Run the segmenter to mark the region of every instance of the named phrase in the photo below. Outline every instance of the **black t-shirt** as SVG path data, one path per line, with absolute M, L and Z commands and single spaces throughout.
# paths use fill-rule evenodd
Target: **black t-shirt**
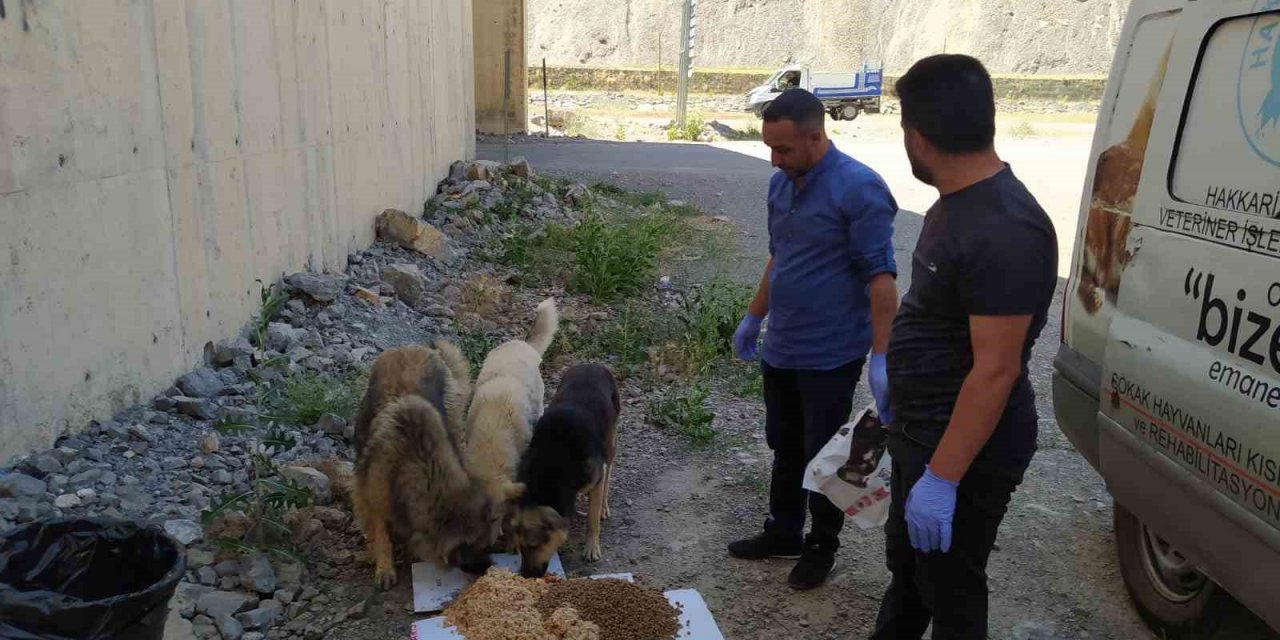
M 1032 345 L 1045 325 L 1057 278 L 1057 240 L 1051 220 L 1027 189 L 1007 167 L 989 179 L 943 197 L 929 209 L 913 258 L 912 283 L 894 323 L 887 361 L 895 420 L 916 440 L 935 447 L 946 428 L 963 383 L 974 363 L 969 327 L 970 316 L 1033 315 L 1022 354 L 1022 373 L 1014 386 L 998 426 L 977 460 L 1002 464 L 1028 463 L 1036 448 L 1037 422 L 1034 393 L 1026 372 Z

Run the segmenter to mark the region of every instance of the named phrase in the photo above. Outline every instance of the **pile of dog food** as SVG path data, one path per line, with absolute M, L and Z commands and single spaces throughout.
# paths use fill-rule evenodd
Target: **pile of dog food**
M 672 640 L 680 630 L 679 613 L 661 593 L 623 580 L 578 578 L 569 580 L 521 578 L 506 570 L 494 568 L 468 588 L 444 612 L 446 621 L 468 640 Z
M 599 626 L 601 638 L 608 640 L 666 640 L 675 637 L 680 630 L 679 613 L 660 592 L 623 580 L 578 578 L 550 584 L 538 603 L 538 609 L 545 615 L 567 607 L 575 610 L 582 619 Z

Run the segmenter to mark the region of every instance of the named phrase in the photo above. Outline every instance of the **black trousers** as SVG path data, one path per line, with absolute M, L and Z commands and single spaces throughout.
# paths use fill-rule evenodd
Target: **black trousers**
M 804 472 L 809 462 L 848 420 L 851 414 L 854 391 L 865 360 L 860 359 L 829 371 L 777 369 L 762 361 L 764 395 L 766 410 L 766 436 L 768 445 L 774 454 L 770 492 L 770 517 L 765 527 L 767 531 L 798 542 L 803 538 L 807 507 L 812 517 L 811 535 L 814 541 L 833 548 L 838 547 L 838 536 L 844 524 L 844 513 L 821 494 L 808 492 L 802 488 Z
M 889 452 L 892 457 L 891 510 L 885 527 L 887 564 L 892 574 L 892 581 L 883 599 L 872 640 L 920 640 L 932 620 L 934 640 L 979 640 L 987 638 L 988 593 L 986 567 L 998 530 L 1012 495 L 1022 478 L 1026 465 L 1010 469 L 974 465 L 963 478 L 957 490 L 957 500 L 952 529 L 952 544 L 949 552 L 920 553 L 911 547 L 905 520 L 905 506 L 910 490 L 923 475 L 934 450 L 895 431 L 890 437 Z

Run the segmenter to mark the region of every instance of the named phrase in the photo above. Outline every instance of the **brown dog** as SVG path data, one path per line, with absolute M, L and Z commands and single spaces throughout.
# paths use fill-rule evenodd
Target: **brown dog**
M 590 562 L 601 558 L 600 535 L 601 520 L 609 516 L 609 486 L 616 450 L 617 422 L 621 407 L 616 381 L 607 368 L 596 363 L 573 366 L 565 372 L 554 397 L 534 428 L 531 442 L 521 462 L 517 478 L 526 488 L 516 503 L 517 509 L 507 522 L 507 530 L 522 556 L 521 576 L 540 577 L 545 574 L 550 559 L 568 538 L 568 519 L 572 514 L 576 497 L 581 493 L 589 493 L 588 527 L 585 557 Z
M 488 556 L 483 552 L 491 543 L 491 523 L 495 509 L 465 466 L 461 457 L 463 416 L 471 389 L 469 366 L 461 352 L 453 345 L 439 340 L 432 346 L 390 350 L 376 360 L 355 426 L 356 469 L 352 492 L 353 509 L 365 532 L 369 552 L 375 563 L 375 580 L 386 588 L 396 583 L 391 534 L 406 543 L 410 553 L 419 560 L 481 573 L 488 567 Z

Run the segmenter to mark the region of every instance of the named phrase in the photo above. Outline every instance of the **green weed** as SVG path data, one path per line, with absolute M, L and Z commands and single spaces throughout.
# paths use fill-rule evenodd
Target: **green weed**
M 1025 121 L 1021 121 L 1011 127 L 1010 134 L 1017 138 L 1028 138 L 1037 136 L 1038 132 L 1032 123 Z
M 669 141 L 696 141 L 702 133 L 705 125 L 705 121 L 700 115 L 687 115 L 684 127 L 681 127 L 674 121 L 667 126 L 667 136 Z
M 677 388 L 669 389 L 661 393 L 650 403 L 647 414 L 648 420 L 655 425 L 673 430 L 690 444 L 697 446 L 707 446 L 715 440 L 716 433 L 712 426 L 714 414 L 707 406 L 709 392 L 701 383 Z
M 658 317 L 637 305 L 626 305 L 618 312 L 616 317 L 606 324 L 591 331 L 579 331 L 572 334 L 569 345 L 571 350 L 586 359 L 605 360 L 613 364 L 626 375 L 632 375 L 648 360 L 648 348 L 661 339 L 663 327 Z
M 615 140 L 619 141 L 619 142 L 627 140 L 627 133 L 625 125 L 621 123 L 618 123 L 615 132 Z
M 272 408 L 273 414 L 282 420 L 299 425 L 313 425 L 325 414 L 332 414 L 345 418 L 352 416 L 358 408 L 365 385 L 364 376 L 352 375 L 341 377 L 320 374 L 295 377 L 285 381 L 278 399 Z
M 576 264 L 570 285 L 574 291 L 586 294 L 598 301 L 607 302 L 640 290 L 653 281 L 663 243 L 675 231 L 672 222 L 666 215 L 646 215 L 617 218 L 607 221 L 600 215 L 588 212 L 581 223 L 571 231 Z
M 697 373 L 704 373 L 719 358 L 732 356 L 732 337 L 751 296 L 751 288 L 722 279 L 716 279 L 706 285 L 694 288 L 681 301 L 676 317 L 681 332 L 680 341 L 689 361 Z
M 458 346 L 470 363 L 473 372 L 479 372 L 488 353 L 501 342 L 498 338 L 487 333 L 475 331 L 465 331 L 458 328 Z
M 254 318 L 254 330 L 259 349 L 265 352 L 268 339 L 269 325 L 289 298 L 275 283 L 269 285 L 265 284 L 259 279 L 254 281 L 260 286 L 260 306 L 259 311 Z
M 727 391 L 737 397 L 763 399 L 763 382 L 762 373 L 759 365 L 732 361 L 726 361 L 723 366 L 719 367 L 716 372 L 717 376 L 725 381 Z
M 216 502 L 201 512 L 202 525 L 207 529 L 221 518 L 234 512 L 243 513 L 248 519 L 249 527 L 242 537 L 216 537 L 210 541 L 220 548 L 242 553 L 262 551 L 293 561 L 302 561 L 301 556 L 290 542 L 293 532 L 285 522 L 285 517 L 290 510 L 308 507 L 314 499 L 310 490 L 295 481 L 283 477 L 274 461 L 274 453 L 294 448 L 297 442 L 271 424 L 270 430 L 250 447 L 248 465 L 253 470 L 251 487 L 243 491 L 230 490 L 223 493 Z M 214 426 L 224 433 L 233 434 L 242 431 L 229 425 Z

